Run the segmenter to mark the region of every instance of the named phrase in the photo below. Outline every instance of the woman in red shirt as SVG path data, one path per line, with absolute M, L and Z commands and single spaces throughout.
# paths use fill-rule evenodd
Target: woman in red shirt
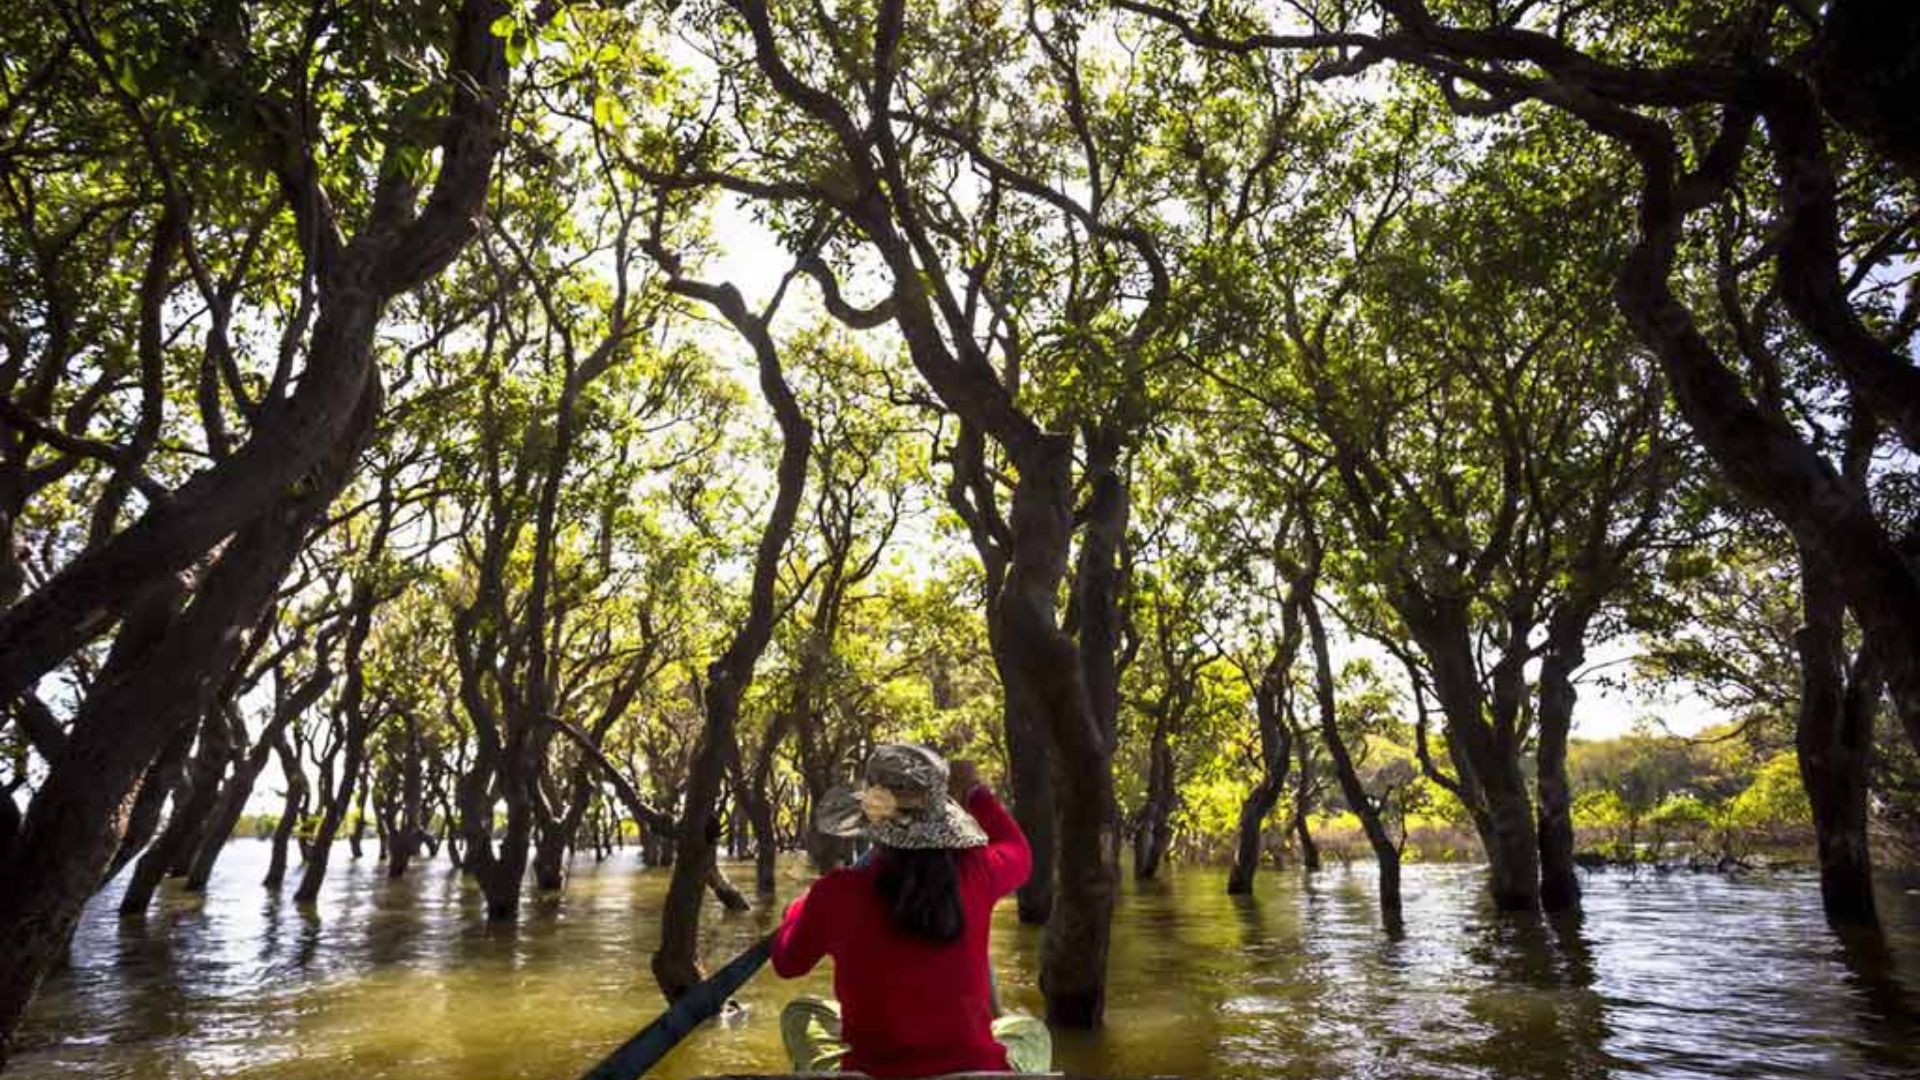
M 950 771 L 943 757 L 922 745 L 884 744 L 870 755 L 861 788 L 831 791 L 816 809 L 815 827 L 833 836 L 866 836 L 875 846 L 870 858 L 853 867 L 829 871 L 789 907 L 773 941 L 771 961 L 776 972 L 787 979 L 808 973 L 825 955 L 833 958 L 835 1003 L 802 997 L 782 1012 L 783 1038 L 796 1071 L 858 1071 L 877 1077 L 916 1077 L 975 1071 L 1045 1072 L 1050 1065 L 1051 1039 L 1044 1025 L 1030 1016 L 996 1016 L 988 955 L 990 916 L 995 903 L 1024 883 L 1031 869 L 1031 851 L 1018 825 L 963 761 Z

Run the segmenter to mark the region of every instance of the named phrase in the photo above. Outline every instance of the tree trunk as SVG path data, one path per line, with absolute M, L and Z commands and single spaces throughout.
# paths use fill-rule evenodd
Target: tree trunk
M 1310 593 L 1303 598 L 1303 610 L 1315 660 L 1315 690 L 1321 733 L 1347 804 L 1359 818 L 1379 867 L 1379 900 L 1384 928 L 1388 936 L 1396 939 L 1404 935 L 1403 909 L 1400 888 L 1400 850 L 1388 834 L 1379 805 L 1374 802 L 1362 783 L 1338 723 L 1335 687 L 1328 641 L 1316 602 Z
M 770 794 L 763 790 L 754 796 L 750 819 L 754 840 L 755 872 L 755 890 L 759 896 L 772 896 L 776 890 L 776 865 L 778 846 L 775 830 L 773 806 Z
M 1057 853 L 1053 780 L 1047 735 L 1028 705 L 1017 701 L 1012 692 L 1003 693 L 1002 721 L 1008 751 L 1010 810 L 1027 837 L 1033 854 L 1032 870 L 1027 881 L 1018 889 L 1016 900 L 1018 919 L 1028 925 L 1046 925 L 1054 906 Z M 999 664 L 1004 686 L 1006 678 L 1006 665 Z
M 1640 161 L 1643 182 L 1638 207 L 1641 236 L 1619 271 L 1613 295 L 1632 329 L 1660 360 L 1681 413 L 1735 490 L 1785 525 L 1802 549 L 1823 559 L 1865 636 L 1879 648 L 1881 673 L 1910 742 L 1920 747 L 1920 597 L 1920 580 L 1861 486 L 1840 475 L 1812 446 L 1748 396 L 1740 379 L 1700 329 L 1692 311 L 1675 294 L 1670 280 L 1690 204 L 1678 191 L 1682 167 L 1670 135 L 1652 139 L 1601 116 L 1581 114 L 1628 147 Z M 1779 246 L 1782 257 L 1807 246 L 1808 229 L 1824 228 L 1815 218 L 1790 213 L 1786 219 L 1797 225 Z M 1799 267 L 1781 267 L 1781 279 L 1821 272 L 1801 251 Z M 1819 183 L 1788 183 L 1803 204 L 1820 196 Z M 1799 148 L 1802 153 L 1821 151 L 1817 131 Z M 1844 371 L 1848 358 L 1835 349 L 1828 353 Z M 1802 297 L 1815 290 L 1796 282 L 1793 295 Z M 1773 115 L 1768 116 L 1770 141 L 1777 133 Z M 1795 157 L 1791 148 L 1781 146 L 1781 157 Z
M 661 918 L 661 943 L 651 959 L 652 972 L 665 997 L 674 1001 L 702 980 L 696 957 L 700 901 L 714 871 L 720 830 L 715 810 L 725 772 L 726 752 L 721 742 L 729 737 L 737 714 L 738 692 L 730 685 L 716 685 L 712 671 L 706 693 L 706 720 L 689 771 L 685 804 L 678 826 L 673 865 Z
M 423 749 L 420 740 L 418 720 L 409 712 L 404 717 L 407 731 L 406 760 L 402 767 L 401 815 L 397 830 L 390 830 L 391 849 L 388 857 L 389 877 L 398 879 L 404 875 L 413 857 L 420 851 L 423 842 L 429 835 L 425 822 Z
M 1548 912 L 1570 911 L 1580 905 L 1580 889 L 1574 857 L 1575 839 L 1572 817 L 1572 792 L 1567 770 L 1567 752 L 1577 692 L 1571 677 L 1585 659 L 1586 618 L 1578 611 L 1562 610 L 1549 621 L 1547 647 L 1539 675 L 1538 743 L 1537 747 L 1538 833 L 1541 873 L 1541 905 Z
M 423 781 L 417 723 L 411 713 L 403 711 L 400 715 L 404 730 L 402 737 L 389 745 L 387 762 L 374 779 L 379 793 L 375 800 L 375 815 L 381 846 L 381 858 L 390 880 L 402 877 L 422 845 L 423 833 L 419 826 Z
M 1235 854 L 1227 885 L 1228 893 L 1234 895 L 1251 894 L 1260 858 L 1265 821 L 1277 804 L 1284 789 L 1291 756 L 1291 748 L 1283 745 L 1279 755 L 1264 755 L 1262 779 L 1243 800 L 1237 824 Z
M 363 857 L 363 843 L 368 819 L 367 805 L 371 784 L 363 764 L 363 768 L 353 810 L 355 817 L 349 836 L 349 845 L 352 858 L 357 860 Z
M 19 838 L 0 873 L 11 886 L 0 893 L 0 1061 L 36 987 L 61 954 L 86 899 L 93 893 L 120 842 L 138 781 L 179 728 L 204 715 L 241 654 L 247 631 L 257 626 L 308 533 L 343 484 L 373 420 L 378 390 L 364 386 L 350 437 L 328 454 L 325 466 L 275 510 L 236 533 L 204 578 L 190 603 L 175 616 L 171 604 L 156 612 L 153 627 L 125 626 L 106 665 L 79 710 L 66 743 L 28 809 Z
M 1879 687 L 1868 648 L 1860 650 L 1849 670 L 1845 658 L 1843 601 L 1827 567 L 1817 558 L 1802 550 L 1803 624 L 1794 635 L 1801 673 L 1801 697 L 1796 729 L 1796 745 L 1800 774 L 1812 808 L 1823 903 L 1829 921 L 1843 927 L 1878 924 L 1867 834 L 1867 784 Z
M 691 764 L 674 865 L 662 913 L 660 946 L 651 959 L 651 969 L 664 994 L 673 1001 L 700 981 L 697 947 L 701 895 L 716 869 L 715 850 L 719 836 L 715 814 L 728 760 L 738 758 L 736 729 L 739 706 L 775 627 L 778 575 L 805 488 L 814 432 L 786 381 L 777 348 L 765 317 L 751 314 L 737 289 L 681 279 L 677 260 L 663 252 L 654 253 L 671 275 L 668 289 L 714 306 L 754 348 L 760 392 L 774 413 L 781 435 L 781 453 L 776 473 L 776 495 L 755 551 L 748 612 L 724 652 L 710 664 L 703 698 L 705 721 Z
M 1302 870 L 1310 874 L 1321 870 L 1321 859 L 1318 847 L 1310 832 L 1309 818 L 1314 802 L 1313 765 L 1309 740 L 1296 733 L 1293 740 L 1297 750 L 1298 762 L 1295 785 L 1293 810 L 1289 826 L 1295 837 L 1300 853 Z
M 263 882 L 264 887 L 277 890 L 283 883 L 288 862 L 288 849 L 300 819 L 305 813 L 307 797 L 307 783 L 299 756 L 283 732 L 273 743 L 286 781 L 286 788 L 282 811 L 273 835 L 269 867 Z
M 1292 729 L 1287 718 L 1290 675 L 1302 636 L 1299 609 L 1304 590 L 1290 588 L 1282 606 L 1282 635 L 1274 653 L 1262 671 L 1260 682 L 1254 689 L 1254 707 L 1261 748 L 1261 778 L 1243 801 L 1238 822 L 1235 860 L 1228 881 L 1228 894 L 1251 894 L 1258 865 L 1265 822 L 1283 794 L 1292 757 Z
M 158 840 L 141 856 L 118 908 L 121 916 L 144 915 L 160 883 L 177 860 L 190 857 L 212 820 L 219 795 L 221 776 L 231 756 L 227 724 L 215 713 L 217 707 L 201 719 L 199 741 L 186 786 L 176 795 L 174 811 Z
M 542 892 L 557 892 L 563 889 L 566 877 L 567 837 L 558 827 L 542 831 L 535 842 L 532 863 L 533 873 L 536 889 Z
M 158 829 L 162 812 L 167 802 L 186 782 L 186 761 L 193 745 L 195 729 L 187 724 L 163 749 L 142 779 L 120 843 L 107 869 L 102 876 L 102 885 L 110 881 L 152 841 Z
M 331 681 L 332 674 L 323 651 L 317 659 L 314 672 L 289 695 L 283 696 L 277 692 L 274 712 L 247 753 L 236 760 L 233 775 L 222 788 L 188 867 L 184 887 L 189 893 L 204 893 L 218 858 L 243 815 L 258 777 L 269 757 L 282 742 L 286 728 L 319 698 Z M 275 845 L 284 868 L 284 842 Z
M 300 883 L 295 894 L 296 902 L 311 903 L 317 899 L 329 866 L 330 855 L 337 833 L 347 814 L 359 784 L 364 749 L 349 733 L 344 766 L 341 771 L 340 785 L 322 807 L 321 817 L 307 850 Z
M 1450 604 L 1413 629 L 1432 665 L 1435 694 L 1446 718 L 1448 740 L 1488 859 L 1490 892 L 1500 910 L 1538 910 L 1540 906 L 1540 854 L 1533 809 L 1522 772 L 1517 734 L 1495 726 L 1487 717 L 1486 697 L 1475 668 L 1465 613 L 1459 604 Z
M 364 827 L 367 789 L 367 746 L 379 718 L 367 707 L 364 649 L 372 629 L 373 614 L 383 599 L 374 582 L 386 548 L 396 511 L 391 476 L 380 477 L 374 524 L 365 550 L 364 565 L 356 570 L 351 592 L 344 660 L 345 680 L 336 710 L 342 728 L 343 758 L 339 787 L 322 806 L 322 814 L 295 898 L 297 902 L 312 903 L 317 899 L 327 871 L 333 842 L 357 796 L 360 812 L 349 839 L 353 857 L 360 857 L 360 836 Z
M 1045 925 L 1053 908 L 1057 853 L 1050 739 L 1036 702 L 1022 698 L 1019 665 L 1006 646 L 998 620 L 992 616 L 1005 583 L 1011 539 L 998 519 L 996 487 L 985 466 L 985 441 L 980 427 L 963 418 L 953 447 L 951 479 L 947 487 L 948 504 L 966 523 L 985 572 L 989 646 L 1002 687 L 1002 724 L 1007 754 L 1007 776 L 1010 810 L 1028 840 L 1033 857 L 1031 873 L 1017 891 L 1017 917 L 1026 925 Z
M 1151 746 L 1148 789 L 1135 836 L 1135 880 L 1149 880 L 1155 877 L 1170 843 L 1169 828 L 1175 795 L 1174 762 L 1164 720 L 1156 726 Z
M 193 855 L 184 882 L 184 890 L 190 893 L 204 893 L 219 856 L 244 813 L 246 803 L 250 796 L 259 771 L 244 761 L 237 766 L 234 774 L 223 786 Z
M 501 772 L 500 799 L 506 807 L 506 828 L 496 848 L 491 840 L 492 801 L 486 802 L 478 833 L 469 833 L 466 849 L 467 864 L 481 887 L 486 901 L 486 918 L 494 923 L 514 922 L 517 918 L 531 851 L 535 817 L 533 788 L 538 780 L 540 764 L 533 752 L 531 733 L 523 723 L 511 723 Z
M 742 807 L 753 835 L 755 866 L 755 890 L 759 896 L 772 896 L 776 890 L 776 865 L 778 846 L 776 831 L 774 794 L 772 790 L 773 765 L 778 748 L 800 710 L 790 707 L 771 718 L 768 730 L 762 738 L 741 796 Z
M 1073 528 L 1072 439 L 1052 434 L 1038 436 L 1021 461 L 1011 507 L 1012 555 L 1007 578 L 991 616 L 1001 622 L 1001 636 L 1018 669 L 1013 691 L 1045 717 L 1050 737 L 1057 829 L 1057 892 L 1043 943 L 1041 980 L 1049 1021 L 1070 1027 L 1098 1027 L 1104 1015 L 1107 959 L 1116 882 L 1111 732 L 1101 712 L 1112 687 L 1093 693 L 1087 675 L 1112 664 L 1113 654 L 1105 645 L 1118 583 L 1115 564 L 1126 521 L 1125 489 L 1111 472 L 1096 477 L 1080 572 L 1074 580 L 1081 632 L 1078 644 L 1061 631 L 1056 616 L 1059 587 L 1065 578 Z
M 270 755 L 283 744 L 285 728 L 323 694 L 332 675 L 322 658 L 315 671 L 287 700 L 277 703 L 275 712 L 247 754 L 236 762 L 234 774 L 223 787 L 188 868 L 184 889 L 192 893 L 204 892 L 219 856 L 244 813 L 256 782 Z M 289 800 L 292 804 L 296 785 L 293 778 L 298 776 L 295 757 L 289 751 L 282 755 L 289 772 Z M 290 832 L 290 828 L 276 828 L 275 847 L 278 864 L 284 869 L 285 842 L 281 832 Z M 298 805 L 291 805 L 283 813 L 283 823 L 298 817 Z

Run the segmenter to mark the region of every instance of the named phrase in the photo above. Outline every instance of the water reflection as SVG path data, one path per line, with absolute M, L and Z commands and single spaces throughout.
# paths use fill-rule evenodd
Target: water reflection
M 1334 866 L 1307 881 L 1297 871 L 1264 873 L 1253 896 L 1226 896 L 1222 871 L 1170 867 L 1165 881 L 1125 886 L 1117 904 L 1108 1029 L 1096 1036 L 1060 1034 L 1062 1067 L 1085 1075 L 1223 1077 L 1561 1077 L 1912 1076 L 1919 1067 L 1913 989 L 1920 984 L 1920 893 L 1890 881 L 1882 896 L 1885 934 L 1836 936 L 1825 925 L 1812 879 L 1598 874 L 1588 878 L 1585 915 L 1551 919 L 1494 913 L 1474 868 L 1412 865 L 1405 870 L 1407 936 L 1395 942 L 1380 932 L 1370 871 Z M 475 889 L 439 861 L 392 882 L 371 860 L 342 860 L 315 906 L 260 893 L 265 847 L 246 841 L 224 858 L 205 900 L 169 892 L 144 921 L 116 917 L 117 885 L 88 909 L 68 970 L 53 977 L 32 1013 L 12 1075 L 27 1077 L 487 1080 L 568 1077 L 658 1011 L 647 971 L 666 875 L 636 869 L 629 859 L 577 863 L 565 894 L 531 900 L 519 927 L 488 927 Z M 824 970 L 795 985 L 763 975 L 744 992 L 741 1023 L 701 1031 L 656 1074 L 667 1079 L 779 1066 L 778 1007 L 794 993 L 829 991 Z M 1010 904 L 997 913 L 994 965 L 1008 1001 L 1036 1012 L 1040 930 L 1017 925 Z M 781 901 L 733 916 L 710 907 L 705 961 L 719 964 L 766 931 L 803 879 L 801 866 L 784 866 Z

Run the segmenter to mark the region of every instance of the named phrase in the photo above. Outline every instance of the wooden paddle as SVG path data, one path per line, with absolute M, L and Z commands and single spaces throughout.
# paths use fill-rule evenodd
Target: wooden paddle
M 769 935 L 756 943 L 705 980 L 691 988 L 657 1018 L 581 1076 L 581 1080 L 636 1080 L 657 1063 L 696 1027 L 720 1013 L 728 999 L 767 963 L 773 938 Z

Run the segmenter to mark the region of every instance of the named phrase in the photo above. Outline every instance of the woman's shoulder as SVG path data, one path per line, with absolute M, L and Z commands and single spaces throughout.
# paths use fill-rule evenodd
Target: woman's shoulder
M 857 864 L 837 867 L 826 871 L 819 876 L 811 887 L 814 891 L 835 895 L 871 888 L 871 866 Z

